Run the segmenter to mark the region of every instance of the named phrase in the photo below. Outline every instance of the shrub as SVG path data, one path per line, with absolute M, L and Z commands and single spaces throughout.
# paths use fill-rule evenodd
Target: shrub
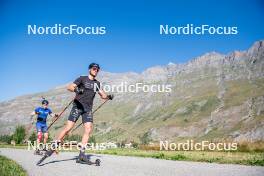
M 0 138 L 0 142 L 4 142 L 5 143 L 10 144 L 13 137 L 12 135 L 1 135 Z
M 35 132 L 32 132 L 32 133 L 29 138 L 29 142 L 30 140 L 32 142 L 37 140 L 37 136 Z
M 140 137 L 141 144 L 148 144 L 151 140 L 148 132 L 147 132 L 143 134 L 144 135 Z
M 175 155 L 169 158 L 172 160 L 185 160 L 186 158 L 187 157 L 181 154 L 176 154 L 178 155 Z
M 13 139 L 16 143 L 17 144 L 21 144 L 25 138 L 26 134 L 26 131 L 24 126 L 17 126 L 14 134 L 13 135 Z
M 164 159 L 165 156 L 164 153 L 160 153 L 152 155 L 153 158 L 162 159 Z
M 138 148 L 139 146 L 140 145 L 136 142 L 132 141 L 131 144 L 132 142 L 132 147 L 134 148 Z

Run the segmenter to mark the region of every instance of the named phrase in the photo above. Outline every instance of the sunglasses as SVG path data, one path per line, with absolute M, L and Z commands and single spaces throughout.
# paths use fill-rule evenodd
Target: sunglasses
M 96 67 L 92 67 L 93 72 L 94 71 L 98 71 L 97 72 L 100 70 Z

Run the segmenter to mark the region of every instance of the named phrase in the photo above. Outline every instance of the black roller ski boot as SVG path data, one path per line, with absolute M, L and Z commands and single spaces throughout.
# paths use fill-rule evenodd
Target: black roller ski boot
M 38 149 L 37 148 L 34 152 L 35 155 L 42 155 L 42 152 Z
M 76 163 L 86 164 L 90 165 L 95 164 L 96 166 L 100 166 L 101 161 L 98 159 L 96 159 L 94 163 L 92 160 L 91 162 L 90 157 L 86 156 L 84 151 L 80 151 L 80 153 L 77 159 L 76 158 Z

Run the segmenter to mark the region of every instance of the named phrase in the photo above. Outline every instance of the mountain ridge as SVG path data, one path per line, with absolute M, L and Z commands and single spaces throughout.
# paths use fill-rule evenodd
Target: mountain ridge
M 264 140 L 264 131 L 261 127 L 264 123 L 263 119 L 264 117 L 264 52 L 263 39 L 254 43 L 248 50 L 242 51 L 233 51 L 226 55 L 220 54 L 216 52 L 210 52 L 182 64 L 170 64 L 163 66 L 155 66 L 147 69 L 140 73 L 131 72 L 123 73 L 119 73 L 101 72 L 98 78 L 103 84 L 119 84 L 124 81 L 131 85 L 137 82 L 142 82 L 145 84 L 172 84 L 172 93 L 148 93 L 140 92 L 136 94 L 130 93 L 125 94 L 117 93 L 114 101 L 110 102 L 96 114 L 94 135 L 100 140 L 130 140 L 140 141 L 144 137 L 150 140 L 155 141 L 167 139 L 172 140 L 176 140 L 188 138 L 193 138 L 198 140 L 205 139 L 212 139 L 219 140 L 228 139 L 240 141 L 247 140 Z M 0 132 L 8 134 L 14 131 L 15 123 L 25 125 L 29 131 L 34 130 L 33 119 L 29 118 L 29 113 L 39 104 L 41 96 L 45 96 L 51 102 L 50 105 L 55 112 L 60 111 L 63 107 L 74 95 L 65 89 L 66 84 L 57 87 L 46 92 L 21 96 L 11 100 L 0 102 Z M 61 129 L 69 113 L 69 109 L 51 132 L 53 136 Z M 96 106 L 99 102 L 98 96 L 95 101 Z M 9 111 L 17 108 L 16 112 Z M 76 132 L 81 133 L 82 129 Z

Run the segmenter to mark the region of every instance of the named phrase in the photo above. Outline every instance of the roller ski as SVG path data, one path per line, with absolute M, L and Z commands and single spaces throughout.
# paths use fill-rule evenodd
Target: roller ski
M 38 161 L 36 165 L 40 165 L 45 159 L 51 156 L 54 152 L 58 154 L 59 153 L 55 150 L 58 148 L 59 143 L 57 142 L 55 143 L 53 143 L 50 149 L 47 150 L 42 158 Z
M 85 164 L 89 165 L 93 165 L 100 166 L 101 161 L 99 160 L 101 159 L 96 159 L 94 162 L 90 160 L 91 159 L 87 156 L 86 156 L 84 152 L 80 152 L 80 153 L 77 159 L 76 158 L 76 163 Z

